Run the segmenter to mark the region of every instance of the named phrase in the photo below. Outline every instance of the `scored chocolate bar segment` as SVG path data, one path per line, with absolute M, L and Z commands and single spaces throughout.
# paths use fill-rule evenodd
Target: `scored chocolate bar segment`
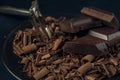
M 84 16 L 83 16 L 79 18 L 73 18 L 69 20 L 66 20 L 60 23 L 60 27 L 61 31 L 71 33 L 75 33 L 80 31 L 83 30 L 89 29 L 94 27 L 98 27 L 99 24 L 101 24 L 101 22 L 90 17 Z
M 101 27 L 103 28 L 92 29 L 89 31 L 89 35 L 99 38 L 105 40 L 109 41 L 114 39 L 118 37 L 120 37 L 120 31 L 116 31 L 112 28 L 106 27 Z
M 81 11 L 81 13 L 92 17 L 103 21 L 108 23 L 105 23 L 106 25 L 114 27 L 117 31 L 118 30 L 120 26 L 119 27 L 119 22 L 116 18 L 113 13 L 97 8 L 93 7 L 84 7 Z
M 103 20 L 107 22 L 112 22 L 112 21 L 114 18 L 113 14 L 112 16 L 113 13 L 106 11 L 96 8 L 92 7 L 84 7 L 81 11 L 81 13 L 91 16 L 97 18 L 101 20 Z

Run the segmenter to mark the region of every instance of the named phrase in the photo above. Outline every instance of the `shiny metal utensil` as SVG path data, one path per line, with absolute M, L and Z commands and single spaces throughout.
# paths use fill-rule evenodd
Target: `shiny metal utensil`
M 42 15 L 39 9 L 38 1 L 37 0 L 33 0 L 32 3 L 32 5 L 29 10 L 31 14 L 33 25 L 35 28 L 38 34 L 37 33 L 39 39 L 39 35 L 43 42 L 44 41 L 45 41 L 49 39 L 50 38 L 52 37 L 50 36 L 49 35 L 48 29 L 46 30 L 47 27 L 46 26 L 44 23 L 45 22 L 41 22 L 42 16 Z M 40 25 L 37 25 L 38 22 Z M 39 26 L 40 26 L 40 27 L 39 28 Z
M 32 22 L 34 27 L 35 27 L 36 32 L 38 32 L 38 38 L 40 35 L 41 40 L 44 41 L 47 39 L 47 40 L 51 38 L 51 33 L 48 27 L 46 27 L 46 26 L 43 22 L 42 23 L 40 19 L 42 18 L 42 15 L 39 9 L 38 0 L 32 0 L 32 2 L 31 6 L 29 10 L 21 9 L 16 8 L 8 6 L 1 6 L 0 9 L 0 13 L 8 14 L 12 15 L 23 16 L 27 16 L 32 18 Z M 36 23 L 39 23 L 41 25 L 36 25 Z M 42 31 L 41 32 L 40 29 L 41 28 Z M 43 32 L 45 33 L 43 34 L 42 32 Z
M 8 14 L 12 15 L 23 16 L 30 16 L 32 14 L 28 11 L 30 10 L 20 9 L 8 6 L 1 6 L 0 9 L 0 13 Z

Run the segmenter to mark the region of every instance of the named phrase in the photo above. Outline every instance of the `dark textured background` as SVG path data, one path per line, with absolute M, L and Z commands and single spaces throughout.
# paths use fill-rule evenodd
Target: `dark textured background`
M 61 16 L 61 15 L 65 16 L 69 15 L 68 16 L 74 15 L 75 16 L 80 14 L 80 9 L 84 6 L 95 6 L 99 8 L 104 9 L 109 11 L 114 12 L 118 19 L 120 20 L 120 0 L 39 0 L 40 9 L 43 15 L 45 16 L 49 15 L 57 17 Z M 6 15 L 0 14 L 0 56 L 3 57 L 1 56 L 2 52 L 2 47 L 4 40 L 5 35 L 7 35 L 12 29 L 23 21 L 27 19 L 28 18 L 22 17 L 21 17 Z M 3 5 L 12 6 L 20 8 L 24 8 L 28 9 L 30 5 L 31 1 L 32 0 L 0 0 L 0 6 Z M 0 80 L 17 80 L 6 70 L 0 60 Z M 120 80 L 118 76 L 115 76 L 118 78 L 112 78 L 109 80 Z

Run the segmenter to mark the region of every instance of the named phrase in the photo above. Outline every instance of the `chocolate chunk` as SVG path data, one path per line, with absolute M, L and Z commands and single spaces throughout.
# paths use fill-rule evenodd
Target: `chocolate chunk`
M 115 29 L 118 30 L 120 26 L 119 23 L 119 22 L 116 18 L 113 13 L 100 9 L 93 7 L 84 7 L 81 11 L 81 13 L 92 17 L 100 20 L 104 21 L 106 25 L 111 26 Z
M 105 41 L 99 39 L 88 35 L 84 37 L 82 37 L 80 38 L 70 42 L 66 42 L 63 48 L 63 50 L 64 52 L 76 54 L 76 53 L 79 54 L 91 54 L 95 56 L 105 55 L 108 54 L 107 47 L 105 43 L 104 44 Z

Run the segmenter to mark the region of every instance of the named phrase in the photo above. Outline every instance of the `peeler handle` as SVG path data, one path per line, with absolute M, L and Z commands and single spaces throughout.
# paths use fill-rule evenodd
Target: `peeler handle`
M 30 10 L 20 9 L 8 6 L 0 6 L 0 13 L 13 15 L 22 16 L 30 16 L 32 14 L 28 11 Z

